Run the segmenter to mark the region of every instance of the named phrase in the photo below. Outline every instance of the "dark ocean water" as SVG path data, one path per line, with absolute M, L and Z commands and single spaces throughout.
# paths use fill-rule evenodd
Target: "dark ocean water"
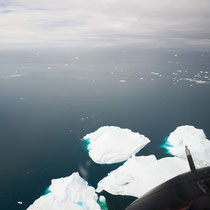
M 97 165 L 90 159 L 81 139 L 86 134 L 95 130 L 104 125 L 114 125 L 143 134 L 151 139 L 151 143 L 142 150 L 139 155 L 155 154 L 158 158 L 166 156 L 165 151 L 159 147 L 163 142 L 165 137 L 178 126 L 188 124 L 203 129 L 210 139 L 210 117 L 209 113 L 210 101 L 210 64 L 210 52 L 182 50 L 141 50 L 129 48 L 130 49 L 114 49 L 82 51 L 65 50 L 15 51 L 0 51 L 0 209 L 5 210 L 25 209 L 44 193 L 46 189 L 50 184 L 51 179 L 68 176 L 77 170 L 93 186 L 110 171 L 116 168 L 121 164 L 107 165 Z M 118 197 L 107 195 L 107 202 L 110 209 L 123 209 L 133 198 Z M 23 205 L 18 205 L 17 201 L 22 201 Z

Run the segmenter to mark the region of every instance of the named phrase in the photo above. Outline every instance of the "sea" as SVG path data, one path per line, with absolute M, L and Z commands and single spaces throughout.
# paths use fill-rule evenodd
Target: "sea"
M 89 156 L 82 139 L 85 135 L 96 130 L 102 126 L 118 126 L 122 128 L 128 128 L 149 138 L 152 142 L 136 155 L 147 155 L 154 154 L 159 158 L 167 156 L 166 151 L 160 147 L 164 142 L 165 138 L 179 126 L 186 125 L 192 125 L 203 130 L 210 140 L 210 51 L 199 49 L 183 49 L 157 48 L 151 49 L 139 47 L 127 46 L 122 47 L 68 48 L 54 48 L 14 49 L 0 50 L 0 210 L 21 210 L 26 209 L 37 199 L 45 193 L 50 184 L 52 179 L 68 176 L 77 171 L 91 185 L 96 187 L 98 182 L 110 172 L 123 164 L 100 165 L 93 162 Z M 115 196 L 104 192 L 109 210 L 122 210 L 136 198 L 128 196 Z

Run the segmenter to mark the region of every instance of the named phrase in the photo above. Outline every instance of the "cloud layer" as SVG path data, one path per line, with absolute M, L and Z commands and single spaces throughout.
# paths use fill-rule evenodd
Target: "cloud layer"
M 50 45 L 61 46 L 81 46 L 85 45 L 100 46 L 109 46 L 127 44 L 132 44 L 157 47 L 172 46 L 185 46 L 210 47 L 210 1 L 206 0 L 179 0 L 175 1 L 169 0 L 100 0 L 88 0 L 84 1 L 80 0 L 75 1 L 63 0 L 13 0 L 11 1 L 1 1 L 0 6 L 0 26 L 1 30 L 0 37 L 0 42 L 1 46 L 30 46 L 35 45 L 46 46 Z

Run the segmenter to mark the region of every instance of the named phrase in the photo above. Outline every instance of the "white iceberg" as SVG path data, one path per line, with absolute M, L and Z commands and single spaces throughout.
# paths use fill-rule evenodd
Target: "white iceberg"
M 121 162 L 126 160 L 133 155 L 134 155 L 150 142 L 150 140 L 146 137 L 145 136 L 138 133 L 135 133 L 128 129 L 123 129 L 118 127 L 112 126 L 105 126 L 98 129 L 98 130 L 83 137 L 84 141 L 88 144 L 87 148 L 89 152 L 89 155 L 94 162 L 101 164 L 109 164 L 114 163 Z
M 210 163 L 210 142 L 206 137 L 205 133 L 202 129 L 198 129 L 193 126 L 185 125 L 186 126 L 181 126 L 176 128 L 176 130 L 171 133 L 162 147 L 166 148 L 169 151 L 167 152 L 173 155 L 185 159 L 186 159 L 185 150 L 185 144 L 190 150 L 193 158 L 197 164 L 200 160 L 200 163 Z
M 140 197 L 147 192 L 162 183 L 178 175 L 190 170 L 189 167 L 188 162 L 179 158 L 175 157 L 170 157 L 164 158 L 157 160 L 153 154 L 149 156 L 145 156 L 133 157 L 129 159 L 121 166 L 117 169 L 109 173 L 107 177 L 103 178 L 98 184 L 96 192 L 100 192 L 103 190 L 115 195 L 128 195 L 136 197 Z
M 88 186 L 88 183 L 81 178 L 78 173 L 73 173 L 71 176 L 63 178 L 56 179 L 52 179 L 50 187 L 48 189 L 49 193 L 45 195 L 42 196 L 38 199 L 30 206 L 29 206 L 28 210 L 70 210 L 68 209 L 75 210 L 99 210 L 101 209 L 97 202 L 98 197 L 96 193 L 94 188 L 90 186 Z

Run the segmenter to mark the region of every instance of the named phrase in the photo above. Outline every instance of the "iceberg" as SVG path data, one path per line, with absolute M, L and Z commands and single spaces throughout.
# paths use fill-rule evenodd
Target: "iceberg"
M 195 163 L 199 163 L 199 161 L 202 167 L 205 162 L 206 164 L 210 163 L 210 142 L 206 137 L 205 133 L 202 129 L 198 129 L 193 126 L 187 125 L 183 126 L 181 126 L 176 128 L 176 130 L 171 133 L 162 147 L 164 147 L 171 155 L 186 159 L 185 150 L 185 144 L 190 149 L 192 156 L 195 161 Z
M 47 189 L 46 194 L 37 199 L 27 210 L 43 210 L 47 209 L 54 210 L 65 210 L 69 209 L 74 210 L 98 210 L 100 209 L 107 210 L 106 199 L 102 196 L 98 197 L 96 193 L 100 193 L 104 190 L 114 195 L 124 195 L 133 196 L 139 198 L 155 187 L 177 176 L 190 170 L 188 162 L 186 159 L 185 148 L 186 144 L 191 152 L 196 165 L 202 167 L 210 164 L 210 143 L 202 129 L 198 129 L 192 126 L 186 125 L 177 128 L 167 137 L 163 146 L 173 157 L 168 157 L 157 159 L 155 155 L 143 156 L 135 156 L 135 154 L 151 141 L 148 138 L 138 133 L 135 133 L 128 129 L 124 129 L 113 126 L 105 126 L 100 128 L 94 132 L 83 137 L 84 142 L 87 144 L 89 155 L 94 162 L 101 164 L 108 164 L 126 161 L 119 167 L 111 172 L 99 182 L 96 190 L 80 177 L 78 173 L 74 173 L 70 176 L 65 178 L 53 179 L 49 188 Z M 19 202 L 18 204 L 23 204 Z
M 162 183 L 174 177 L 190 170 L 189 167 L 188 162 L 184 160 L 177 157 L 168 157 L 157 160 L 153 154 L 149 156 L 138 156 L 140 157 L 135 156 L 129 159 L 121 166 L 117 169 L 111 172 L 104 178 L 99 182 L 97 187 L 96 192 L 100 192 L 103 190 L 115 195 L 128 195 L 136 197 L 140 197 L 147 192 Z
M 101 209 L 98 203 L 97 204 L 98 197 L 96 193 L 94 188 L 90 186 L 87 185 L 89 184 L 80 177 L 78 172 L 76 172 L 71 175 L 71 176 L 63 178 L 56 179 L 52 179 L 50 187 L 47 190 L 48 193 L 42 196 L 38 199 L 30 206 L 29 206 L 28 210 L 47 210 L 45 209 L 54 210 L 88 210 L 86 209 L 95 210 L 99 210 Z
M 132 132 L 131 130 L 127 129 L 123 129 L 118 127 L 112 126 L 105 126 L 100 128 L 94 132 L 87 135 L 83 137 L 83 139 L 87 145 L 87 150 L 88 148 L 90 158 L 95 162 L 101 164 L 109 164 L 121 162 L 126 160 L 130 157 L 134 155 L 150 142 L 150 140 L 146 137 L 145 136 L 138 133 Z

